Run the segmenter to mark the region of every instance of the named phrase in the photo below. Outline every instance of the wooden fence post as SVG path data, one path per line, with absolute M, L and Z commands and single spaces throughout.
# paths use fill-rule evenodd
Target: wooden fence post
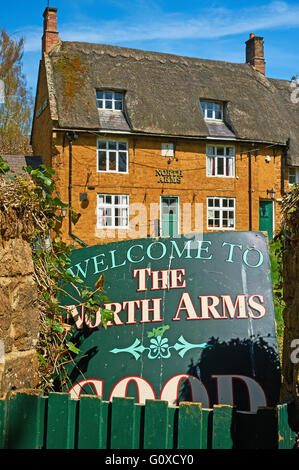
M 7 423 L 7 402 L 8 404 L 7 397 L 7 393 L 4 398 L 0 399 L 0 450 L 5 448 L 6 429 Z
M 212 448 L 215 449 L 232 449 L 234 446 L 234 440 L 235 436 L 234 427 L 234 407 L 227 405 L 214 405 L 213 410 L 213 415 Z
M 278 449 L 291 449 L 295 447 L 296 443 L 296 432 L 291 429 L 289 422 L 288 404 L 286 403 L 278 406 Z
M 96 395 L 81 395 L 79 402 L 78 433 L 77 438 L 77 445 L 78 449 L 101 449 L 101 429 L 102 407 L 102 403 L 100 398 Z
M 111 430 L 111 449 L 133 449 L 134 443 L 134 404 L 135 398 L 122 398 L 114 397 L 112 403 Z
M 38 395 L 30 393 L 12 392 L 9 397 L 8 408 L 8 414 L 6 436 L 6 448 L 11 449 L 38 449 L 44 447 L 45 404 L 46 406 L 46 398 Z
M 181 402 L 179 406 L 178 431 L 178 449 L 198 449 L 202 448 L 202 407 L 200 403 Z
M 168 401 L 152 400 L 146 400 L 145 408 L 144 429 L 144 449 L 166 449 L 169 441 L 168 436 Z
M 76 412 L 79 401 L 71 399 L 69 393 L 57 393 L 53 392 L 49 394 L 48 401 L 47 430 L 46 449 L 75 449 L 75 434 Z
M 53 449 L 205 449 L 293 449 L 296 444 L 296 432 L 291 428 L 288 404 L 283 404 L 273 408 L 259 408 L 256 414 L 237 411 L 230 405 L 214 405 L 213 409 L 202 409 L 201 403 L 181 402 L 179 407 L 170 407 L 167 401 L 147 400 L 145 405 L 139 404 L 132 398 L 114 398 L 112 402 L 107 402 L 94 395 L 82 395 L 79 400 L 72 400 L 68 393 L 50 393 L 48 397 L 17 391 L 8 394 L 0 400 L 0 449 L 36 449 L 40 448 Z
M 110 445 L 111 425 L 111 402 L 106 401 L 102 401 L 101 404 L 101 418 L 100 439 L 101 437 L 100 444 L 100 449 L 110 449 Z
M 176 406 L 168 406 L 168 425 L 167 440 L 167 444 L 166 449 L 176 449 L 178 444 L 178 414 L 179 408 Z

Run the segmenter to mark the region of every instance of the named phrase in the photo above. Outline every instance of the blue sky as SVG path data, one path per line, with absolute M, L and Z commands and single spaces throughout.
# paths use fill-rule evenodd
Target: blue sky
M 264 37 L 265 45 L 266 75 L 272 78 L 290 79 L 299 72 L 298 46 L 299 42 L 299 1 L 288 0 L 284 1 L 255 0 L 238 2 L 227 0 L 217 1 L 209 0 L 183 1 L 175 0 L 51 0 L 49 6 L 58 8 L 58 30 L 61 39 L 67 41 L 83 41 L 110 44 L 195 57 L 233 62 L 245 62 L 245 43 L 251 32 Z M 21 36 L 25 37 L 24 70 L 28 83 L 35 95 L 39 61 L 41 56 L 41 40 L 43 19 L 42 15 L 47 4 L 47 0 L 2 2 L 1 11 L 0 27 L 17 38 Z

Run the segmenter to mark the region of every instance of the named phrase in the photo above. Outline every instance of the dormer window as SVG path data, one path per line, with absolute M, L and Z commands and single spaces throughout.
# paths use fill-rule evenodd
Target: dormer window
M 123 110 L 123 93 L 114 91 L 107 91 L 97 90 L 96 93 L 96 97 L 97 105 L 98 109 L 102 109 L 114 111 L 118 110 L 121 111 Z
M 218 102 L 206 101 L 201 101 L 201 105 L 204 119 L 206 120 L 223 121 L 223 104 Z

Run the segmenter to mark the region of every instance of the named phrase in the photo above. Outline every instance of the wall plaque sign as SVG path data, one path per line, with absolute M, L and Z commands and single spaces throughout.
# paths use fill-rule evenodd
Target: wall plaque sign
M 180 184 L 183 176 L 183 170 L 167 169 L 157 169 L 156 168 L 155 173 L 158 178 L 158 183 L 175 183 Z
M 105 330 L 102 326 L 100 312 L 91 319 L 66 296 L 63 300 L 69 311 L 69 319 L 75 331 L 76 343 L 81 351 L 70 371 L 73 384 L 69 391 L 76 398 L 82 393 L 96 393 L 109 401 L 115 396 L 132 396 L 142 404 L 147 399 L 162 399 L 174 404 L 180 401 L 197 401 L 207 408 L 219 403 L 234 404 L 238 409 L 255 412 L 259 406 L 274 406 L 279 400 L 280 372 L 273 303 L 271 271 L 267 243 L 263 234 L 257 231 L 201 234 L 201 240 L 186 237 L 133 240 L 100 245 L 74 250 L 71 257 L 70 273 L 80 276 L 92 289 L 102 272 L 105 276 L 105 289 L 111 302 L 107 307 L 115 311 L 114 319 Z M 76 290 L 68 287 L 71 294 L 76 297 Z

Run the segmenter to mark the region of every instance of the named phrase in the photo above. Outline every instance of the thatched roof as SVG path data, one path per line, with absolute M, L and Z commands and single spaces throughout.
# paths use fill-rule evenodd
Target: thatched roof
M 178 137 L 205 137 L 214 135 L 232 137 L 246 141 L 274 143 L 284 145 L 291 136 L 291 151 L 288 162 L 299 165 L 299 105 L 291 103 L 291 94 L 292 90 L 288 81 L 269 79 L 249 65 L 207 60 L 153 52 L 149 52 L 121 47 L 77 42 L 62 42 L 46 56 L 47 81 L 50 91 L 53 114 L 58 120 L 57 125 L 62 128 L 71 128 L 95 130 L 110 128 L 150 134 L 157 134 Z M 103 115 L 101 119 L 96 104 L 96 92 L 99 88 L 121 90 L 125 92 L 125 119 L 110 119 Z M 207 126 L 201 111 L 200 99 L 220 100 L 226 103 L 226 127 Z M 75 77 L 71 87 L 70 76 Z

